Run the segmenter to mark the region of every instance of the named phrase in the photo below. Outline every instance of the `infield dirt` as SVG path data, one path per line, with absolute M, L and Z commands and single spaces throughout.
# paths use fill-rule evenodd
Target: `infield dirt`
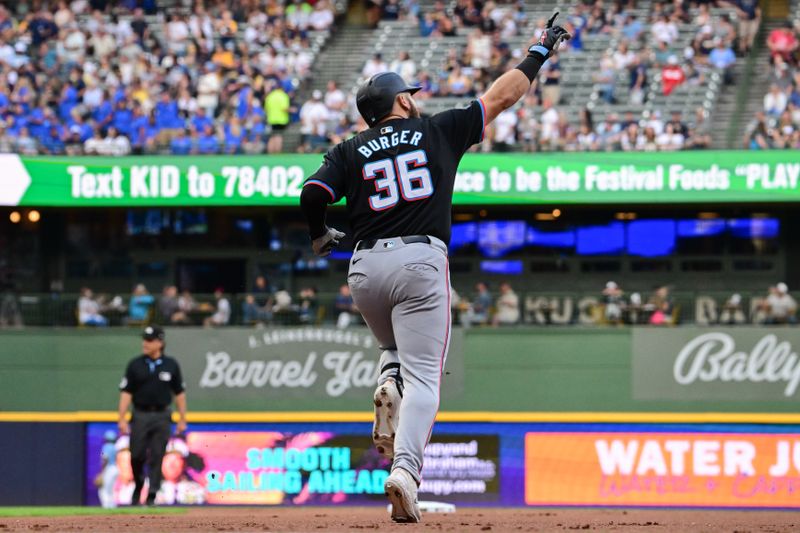
M 461 508 L 454 514 L 426 514 L 421 524 L 392 524 L 385 507 L 243 508 L 190 508 L 187 513 L 179 515 L 131 515 L 5 518 L 0 519 L 0 531 L 79 531 L 192 532 L 243 531 L 299 532 L 362 532 L 366 530 L 403 532 L 444 531 L 469 532 L 565 531 L 576 530 L 602 531 L 691 532 L 779 532 L 800 530 L 800 515 L 795 512 L 770 511 L 573 509 L 525 509 Z

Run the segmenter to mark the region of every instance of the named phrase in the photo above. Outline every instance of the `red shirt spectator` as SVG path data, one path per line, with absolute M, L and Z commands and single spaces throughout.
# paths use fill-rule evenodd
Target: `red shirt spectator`
M 783 28 L 777 28 L 770 33 L 767 43 L 773 57 L 780 54 L 784 59 L 789 60 L 791 55 L 798 47 L 798 40 L 792 26 L 791 22 L 786 22 Z
M 674 89 L 685 81 L 686 77 L 682 67 L 677 64 L 677 59 L 675 56 L 671 56 L 667 62 L 669 63 L 662 68 L 662 80 L 663 94 L 666 96 L 670 95 Z

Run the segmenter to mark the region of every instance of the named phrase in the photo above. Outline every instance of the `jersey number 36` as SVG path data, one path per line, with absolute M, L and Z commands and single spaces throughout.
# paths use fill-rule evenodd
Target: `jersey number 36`
M 395 206 L 399 201 L 400 196 L 407 201 L 416 201 L 430 197 L 434 191 L 430 172 L 425 166 L 428 161 L 424 149 L 399 155 L 393 160 L 389 158 L 368 163 L 363 168 L 363 176 L 365 180 L 374 180 L 377 193 L 369 197 L 370 208 L 375 211 L 381 211 Z

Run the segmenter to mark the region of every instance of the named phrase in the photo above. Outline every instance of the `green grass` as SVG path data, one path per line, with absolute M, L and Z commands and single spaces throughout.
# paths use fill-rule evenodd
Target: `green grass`
M 165 514 L 182 514 L 186 512 L 185 508 L 163 507 L 123 507 L 112 509 L 106 509 L 99 507 L 61 506 L 49 507 L 51 506 L 44 506 L 42 507 L 0 507 L 0 517 L 46 517 L 69 516 L 96 515 L 142 515 Z

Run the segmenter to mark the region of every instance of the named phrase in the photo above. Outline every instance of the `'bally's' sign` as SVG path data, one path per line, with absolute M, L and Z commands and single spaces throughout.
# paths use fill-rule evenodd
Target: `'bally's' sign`
M 800 345 L 800 331 L 786 328 L 732 328 L 720 329 L 680 328 L 667 330 L 638 329 L 633 332 L 633 395 L 635 399 L 763 401 L 796 400 L 800 381 L 800 358 L 795 347 Z

